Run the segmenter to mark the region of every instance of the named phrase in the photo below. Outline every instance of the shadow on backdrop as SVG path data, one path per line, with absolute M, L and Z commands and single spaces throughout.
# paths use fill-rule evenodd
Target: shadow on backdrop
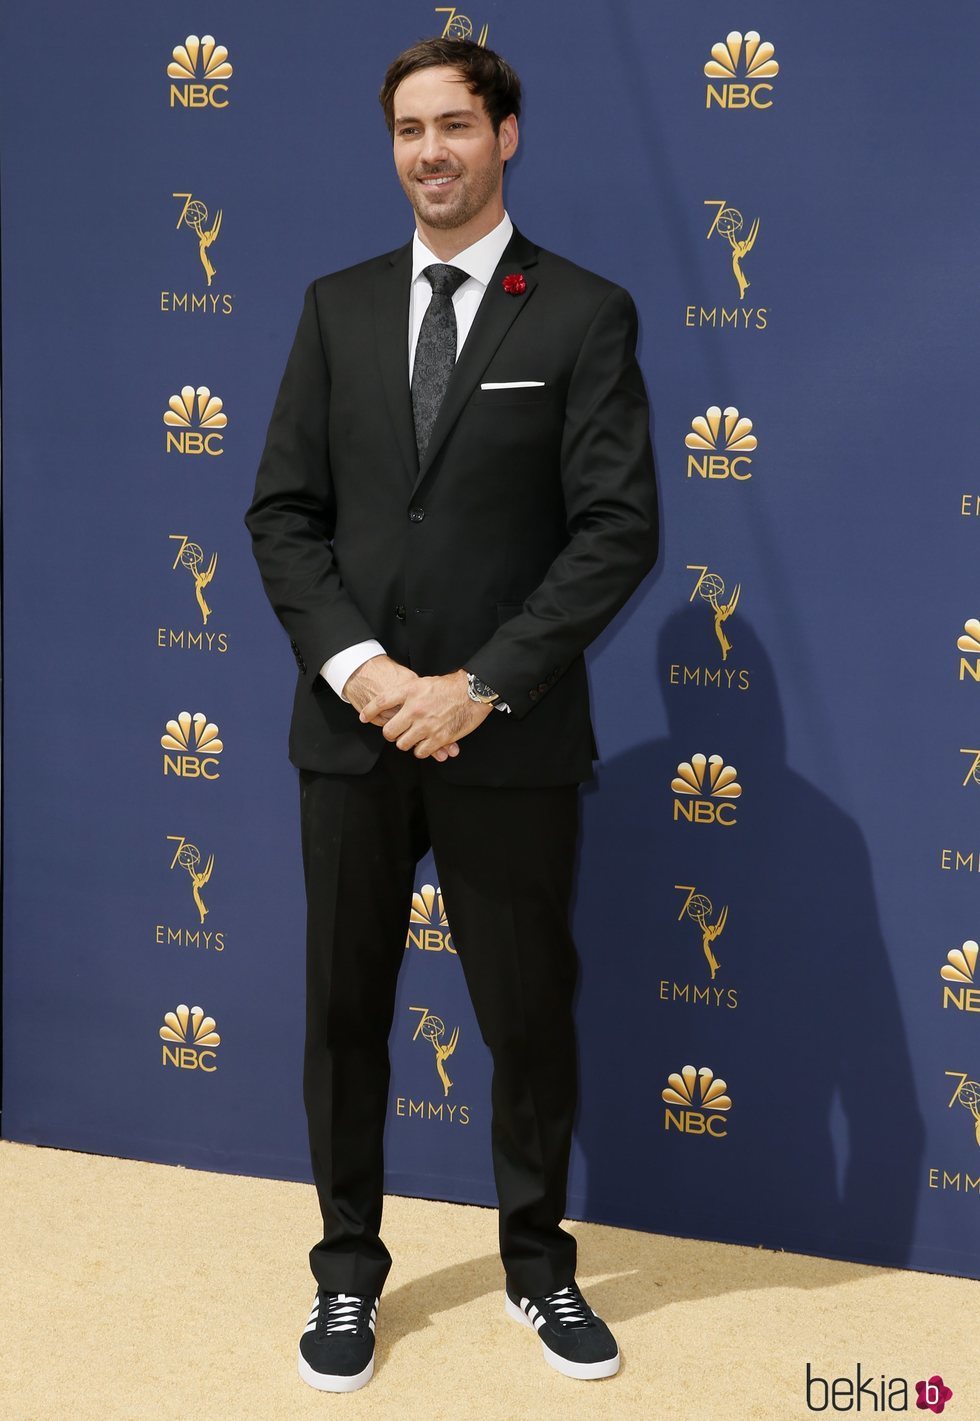
M 771 661 L 752 627 L 740 617 L 728 661 L 750 672 L 749 690 L 670 684 L 671 667 L 719 665 L 711 618 L 695 605 L 669 618 L 658 641 L 657 676 L 667 702 L 669 734 L 600 765 L 598 781 L 584 790 L 576 932 L 582 964 L 578 1003 L 582 1073 L 579 1146 L 585 1156 L 585 1194 L 574 1177 L 568 1206 L 575 1217 L 672 1233 L 902 1267 L 912 1235 L 925 1136 L 893 978 L 879 924 L 867 846 L 853 819 L 787 764 L 785 727 Z M 680 765 L 697 753 L 721 755 L 742 786 L 732 826 L 675 819 L 673 781 Z M 718 1133 L 666 1129 L 662 1091 L 671 1072 L 707 1067 L 726 1082 L 731 1109 L 703 1112 Z M 723 930 L 707 947 L 718 966 L 713 979 L 703 932 L 728 908 Z

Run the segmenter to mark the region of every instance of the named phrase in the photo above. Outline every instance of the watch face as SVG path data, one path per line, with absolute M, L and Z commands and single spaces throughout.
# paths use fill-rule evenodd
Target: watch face
M 471 674 L 470 683 L 470 688 L 475 696 L 484 701 L 492 701 L 497 699 L 497 693 L 489 686 Z

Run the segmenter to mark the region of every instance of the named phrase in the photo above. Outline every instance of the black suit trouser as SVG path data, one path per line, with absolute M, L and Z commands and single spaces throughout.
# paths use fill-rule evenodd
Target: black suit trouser
M 532 1297 L 562 1287 L 575 1276 L 576 1238 L 561 1228 L 578 1080 L 572 1004 L 579 963 L 568 923 L 578 822 L 578 785 L 503 788 L 449 784 L 440 778 L 440 765 L 386 743 L 377 764 L 364 776 L 300 771 L 302 845 L 307 896 L 307 989 L 303 1092 L 308 1121 L 312 1166 L 325 1231 L 309 1255 L 314 1276 L 327 1290 L 380 1295 L 392 1258 L 380 1237 L 383 1190 L 383 1134 L 390 1079 L 388 1043 L 417 862 L 432 848 L 448 920 L 483 1039 L 493 1061 L 491 1146 L 499 1209 L 499 1247 L 506 1275 L 519 1291 Z

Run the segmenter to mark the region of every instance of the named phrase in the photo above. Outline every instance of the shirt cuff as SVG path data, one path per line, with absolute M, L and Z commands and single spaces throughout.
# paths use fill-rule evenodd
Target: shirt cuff
M 353 645 L 331 656 L 320 669 L 320 674 L 344 702 L 349 704 L 348 698 L 343 695 L 343 689 L 348 679 L 360 666 L 373 657 L 386 654 L 384 648 L 378 641 L 371 639 Z

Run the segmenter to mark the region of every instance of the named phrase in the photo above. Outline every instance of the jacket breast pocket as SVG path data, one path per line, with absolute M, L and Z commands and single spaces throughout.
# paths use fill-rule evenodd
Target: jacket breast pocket
M 546 407 L 555 401 L 557 392 L 554 386 L 545 385 L 495 389 L 476 389 L 471 397 L 470 404 L 482 407 L 499 407 L 519 405 L 537 405 Z

